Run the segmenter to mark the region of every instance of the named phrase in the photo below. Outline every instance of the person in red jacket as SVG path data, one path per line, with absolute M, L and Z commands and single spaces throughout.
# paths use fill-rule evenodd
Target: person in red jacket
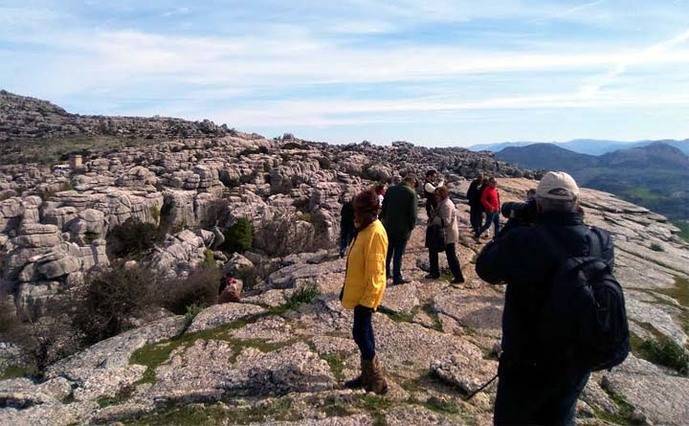
M 497 187 L 497 180 L 492 176 L 488 181 L 488 185 L 483 189 L 480 200 L 483 208 L 486 214 L 486 222 L 480 229 L 478 233 L 477 239 L 487 230 L 488 230 L 493 223 L 494 227 L 494 236 L 498 235 L 500 228 L 500 222 L 499 217 L 501 204 L 500 197 Z

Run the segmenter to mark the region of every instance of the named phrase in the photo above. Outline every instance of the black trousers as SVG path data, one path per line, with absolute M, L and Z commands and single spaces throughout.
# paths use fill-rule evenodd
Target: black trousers
M 364 360 L 372 360 L 375 355 L 375 341 L 372 323 L 372 319 L 373 309 L 359 305 L 354 308 L 353 332 L 352 332 L 354 340 L 357 345 Z
M 457 259 L 455 244 L 446 244 L 445 251 L 449 266 L 455 280 L 463 281 L 463 276 L 458 258 Z M 440 276 L 439 263 L 439 256 L 437 251 L 429 249 L 430 274 L 436 276 Z
M 536 367 L 505 367 L 502 362 L 499 368 L 499 380 L 494 412 L 494 425 L 543 425 L 570 426 L 575 424 L 576 407 L 577 399 L 584 388 L 590 376 L 590 372 L 582 371 L 577 372 L 548 369 L 540 369 Z
M 402 280 L 402 261 L 408 240 L 394 237 L 389 237 L 388 249 L 386 259 L 386 277 L 393 277 L 393 284 L 399 284 Z M 392 271 L 391 268 L 391 263 L 392 265 Z
M 482 225 L 483 219 L 483 209 L 479 206 L 470 206 L 470 222 L 474 235 L 478 235 L 480 229 Z

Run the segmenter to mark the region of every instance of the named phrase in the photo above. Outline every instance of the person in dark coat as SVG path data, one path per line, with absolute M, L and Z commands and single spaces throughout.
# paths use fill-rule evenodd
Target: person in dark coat
M 482 225 L 483 208 L 481 202 L 481 193 L 484 183 L 484 178 L 482 174 L 479 174 L 471 183 L 467 192 L 467 197 L 470 208 L 470 223 L 475 237 L 479 236 L 479 231 Z
M 352 200 L 347 200 L 343 205 L 341 210 L 340 231 L 340 249 L 339 253 L 341 258 L 344 257 L 347 248 L 353 239 L 356 231 L 355 225 L 354 208 Z
M 507 228 L 483 249 L 476 260 L 476 273 L 484 280 L 492 284 L 507 284 L 502 322 L 502 350 L 498 371 L 499 380 L 494 412 L 494 424 L 499 425 L 514 424 L 573 425 L 577 400 L 591 373 L 567 359 L 564 348 L 543 347 L 538 340 L 539 319 L 555 273 L 565 260 L 552 251 L 550 242 L 557 241 L 569 256 L 588 256 L 592 253 L 600 253 L 600 257 L 612 268 L 614 260 L 613 242 L 609 234 L 602 230 L 586 226 L 578 208 L 579 189 L 572 177 L 562 172 L 548 172 L 539 183 L 536 196 L 538 213 L 534 226 L 519 226 Z
M 408 174 L 401 183 L 388 189 L 384 198 L 380 218 L 384 225 L 387 233 L 389 242 L 386 263 L 387 278 L 392 277 L 393 285 L 410 282 L 402 277 L 401 268 L 403 255 L 406 249 L 407 243 L 416 224 L 417 218 L 418 197 L 414 189 L 416 185 L 416 177 L 412 174 Z M 390 269 L 392 263 L 392 272 Z

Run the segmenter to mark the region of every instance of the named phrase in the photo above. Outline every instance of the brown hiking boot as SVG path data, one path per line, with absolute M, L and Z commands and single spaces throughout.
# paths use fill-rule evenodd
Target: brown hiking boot
M 365 379 L 364 381 L 365 373 L 365 362 L 363 358 L 360 358 L 360 369 L 361 371 L 358 377 L 347 381 L 344 383 L 344 387 L 350 389 L 359 389 L 365 387 Z
M 384 370 L 376 355 L 371 361 L 365 361 L 363 365 L 366 367 L 363 371 L 364 386 L 367 392 L 372 392 L 381 395 L 387 393 L 388 387 L 384 374 Z

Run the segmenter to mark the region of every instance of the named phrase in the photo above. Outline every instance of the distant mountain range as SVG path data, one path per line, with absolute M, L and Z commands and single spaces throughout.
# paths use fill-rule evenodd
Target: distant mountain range
M 683 140 L 666 140 L 648 141 L 650 140 L 631 142 L 608 140 L 584 139 L 577 139 L 567 142 L 552 142 L 548 143 L 526 142 L 506 142 L 490 144 L 482 144 L 470 146 L 469 149 L 475 151 L 485 151 L 498 152 L 506 148 L 513 147 L 522 147 L 537 144 L 545 144 L 554 145 L 577 153 L 597 156 L 623 149 L 646 146 L 654 143 L 661 142 L 675 147 L 682 151 L 684 154 L 689 155 L 689 139 Z
M 512 163 L 521 167 L 538 170 L 561 170 L 570 173 L 580 185 L 613 193 L 632 202 L 642 205 L 676 220 L 689 220 L 689 158 L 677 144 L 687 149 L 689 141 L 673 141 L 676 143 L 657 142 L 626 144 L 627 148 L 615 150 L 598 155 L 585 154 L 563 148 L 564 144 L 539 143 L 522 146 L 509 146 L 495 153 L 498 159 Z

